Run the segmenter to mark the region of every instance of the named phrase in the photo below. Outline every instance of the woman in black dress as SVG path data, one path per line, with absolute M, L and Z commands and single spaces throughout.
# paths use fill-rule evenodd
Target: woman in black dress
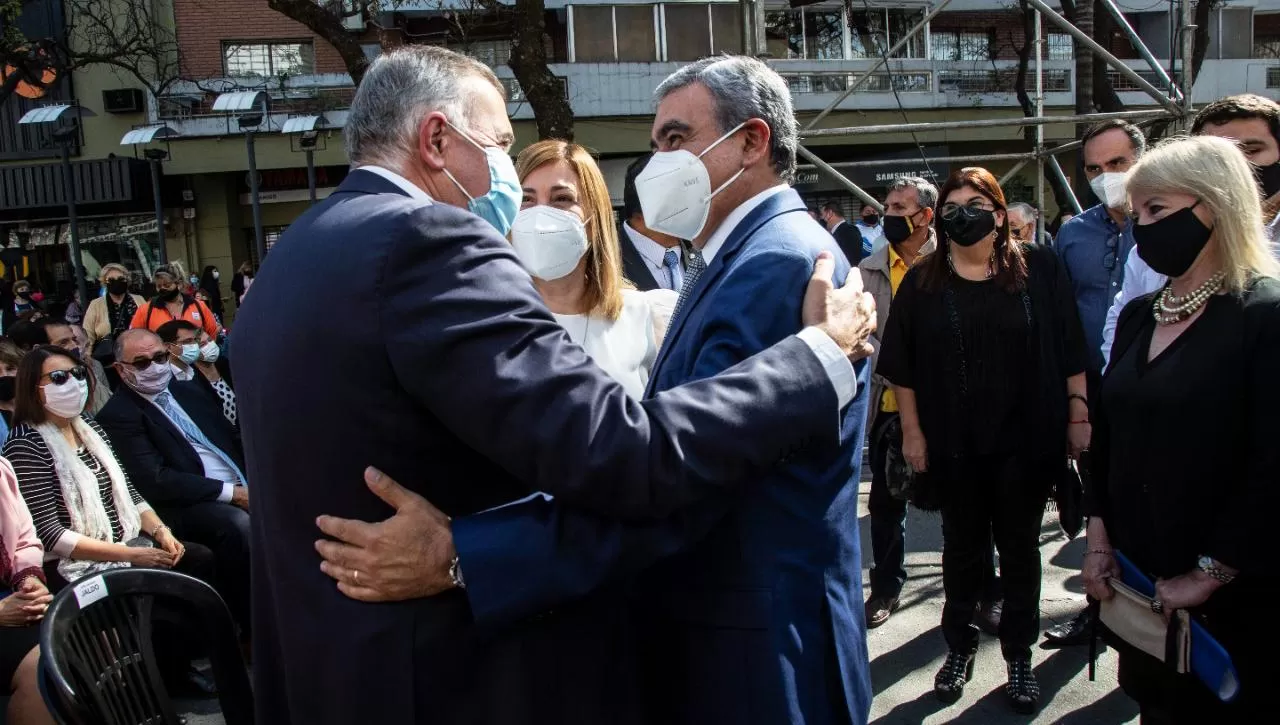
M 1140 651 L 1120 648 L 1119 680 L 1123 690 L 1140 703 L 1143 724 L 1259 722 L 1279 667 L 1275 664 L 1280 642 L 1274 623 L 1274 599 L 1280 584 L 1272 519 L 1279 508 L 1280 443 L 1276 442 L 1280 407 L 1280 282 L 1280 269 L 1266 245 L 1254 171 L 1234 143 L 1209 136 L 1173 140 L 1148 153 L 1130 170 L 1127 186 L 1136 220 L 1134 239 L 1145 263 L 1171 280 L 1163 290 L 1131 302 L 1122 313 L 1095 417 L 1093 477 L 1087 490 L 1088 545 L 1083 574 L 1089 594 L 1104 601 L 1113 595 L 1106 580 L 1119 574 L 1114 552 L 1120 551 L 1156 582 L 1156 595 L 1166 613 L 1185 608 L 1225 647 L 1239 672 L 1240 698 L 1228 706 L 1192 675 L 1179 675 Z
M 1039 533 L 1051 480 L 1060 475 L 1067 456 L 1085 448 L 1090 436 L 1084 372 L 1085 347 L 1070 284 L 1056 255 L 1045 246 L 1010 243 L 1004 195 L 995 178 L 983 168 L 965 168 L 953 174 L 941 191 L 936 231 L 947 244 L 909 270 L 893 301 L 878 367 L 897 393 L 903 429 L 903 454 L 916 472 L 927 472 L 942 501 L 944 606 L 942 626 L 950 652 L 935 679 L 935 694 L 946 703 L 957 702 L 972 674 L 979 636 L 973 617 L 980 598 L 992 534 L 999 552 L 1004 606 L 999 632 L 1008 674 L 1007 696 L 1018 712 L 1034 712 L 1040 693 L 1030 662 L 1032 645 L 1038 637 L 1041 569 Z

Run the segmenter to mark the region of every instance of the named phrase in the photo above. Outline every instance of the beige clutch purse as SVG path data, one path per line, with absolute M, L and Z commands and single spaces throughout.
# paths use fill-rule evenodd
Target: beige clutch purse
M 1099 619 L 1113 634 L 1131 646 L 1149 655 L 1182 673 L 1190 672 L 1190 649 L 1191 631 L 1188 613 L 1184 609 L 1175 612 L 1167 624 L 1162 615 L 1152 608 L 1153 600 L 1113 577 L 1108 583 L 1116 595 L 1109 600 L 1100 602 Z

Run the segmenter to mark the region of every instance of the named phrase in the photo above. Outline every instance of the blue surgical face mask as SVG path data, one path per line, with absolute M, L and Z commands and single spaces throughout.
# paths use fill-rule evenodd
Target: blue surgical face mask
M 498 147 L 485 147 L 478 143 L 467 133 L 450 123 L 449 124 L 459 135 L 484 153 L 489 169 L 490 181 L 488 193 L 479 197 L 474 197 L 462 186 L 448 169 L 443 170 L 446 175 L 469 200 L 468 207 L 469 211 L 490 223 L 504 237 L 508 235 L 520 206 L 522 195 L 520 180 L 511 159 L 504 150 Z
M 199 343 L 189 343 L 181 345 L 181 352 L 180 357 L 183 362 L 189 365 L 194 364 L 200 357 L 201 350 Z

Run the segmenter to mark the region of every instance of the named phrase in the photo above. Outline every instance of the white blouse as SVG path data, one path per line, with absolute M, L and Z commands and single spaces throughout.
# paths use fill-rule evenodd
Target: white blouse
M 678 296 L 674 291 L 661 289 L 648 292 L 623 290 L 623 308 L 617 320 L 611 322 L 596 316 L 581 314 L 554 314 L 557 320 L 575 342 L 582 346 L 600 368 L 620 383 L 630 396 L 638 400 L 642 398 Z

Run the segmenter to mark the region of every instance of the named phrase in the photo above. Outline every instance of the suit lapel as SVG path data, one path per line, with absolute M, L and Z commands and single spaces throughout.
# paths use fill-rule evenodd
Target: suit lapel
M 144 416 L 169 434 L 179 443 L 188 448 L 194 449 L 186 437 L 166 415 L 154 404 L 128 386 L 122 386 L 141 411 Z
M 735 227 L 708 267 L 701 276 L 683 305 L 678 316 L 671 321 L 665 339 L 655 362 L 646 396 L 653 394 L 655 384 L 672 348 L 678 342 L 686 321 L 703 298 L 706 292 L 726 270 L 728 265 L 752 235 L 767 222 L 780 214 L 797 211 L 805 211 L 806 207 L 799 195 L 792 188 L 774 194 L 759 205 Z
M 174 398 L 204 435 L 213 445 L 235 461 L 242 469 L 244 465 L 237 443 L 225 433 L 230 426 L 223 417 L 220 410 L 216 411 L 217 417 L 213 418 L 210 409 L 209 393 L 193 381 L 189 383 L 171 386 L 170 391 Z
M 619 241 L 623 257 L 625 276 L 642 290 L 648 290 L 657 289 L 659 285 L 621 223 L 618 227 Z

